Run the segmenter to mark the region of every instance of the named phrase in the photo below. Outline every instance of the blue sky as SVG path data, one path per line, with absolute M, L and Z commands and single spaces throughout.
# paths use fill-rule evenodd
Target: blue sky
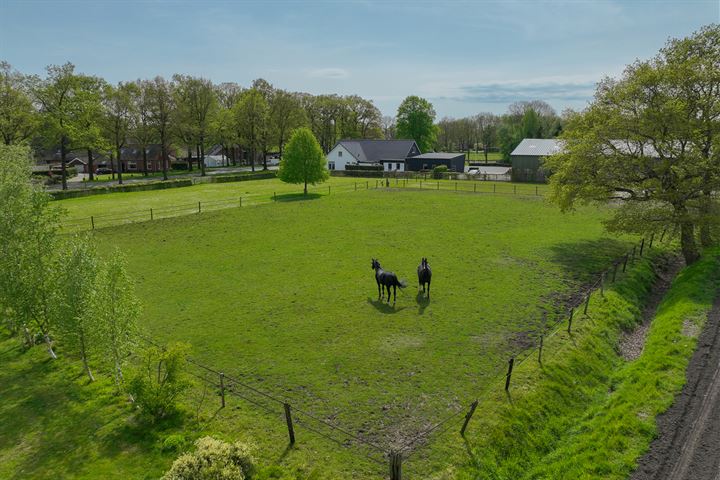
M 24 73 L 42 73 L 45 65 L 72 61 L 82 73 L 99 75 L 112 82 L 180 73 L 205 76 L 216 82 L 231 81 L 246 85 L 259 76 L 281 88 L 312 93 L 358 94 L 373 100 L 383 113 L 393 115 L 402 98 L 413 93 L 432 100 L 439 116 L 465 116 L 483 111 L 504 112 L 508 104 L 516 100 L 543 99 L 560 111 L 566 108 L 582 108 L 592 96 L 595 82 L 605 75 L 617 76 L 629 62 L 654 55 L 669 37 L 686 36 L 705 24 L 720 21 L 720 0 L 650 1 L 407 1 L 157 1 L 34 1 L 0 0 L 0 57 Z

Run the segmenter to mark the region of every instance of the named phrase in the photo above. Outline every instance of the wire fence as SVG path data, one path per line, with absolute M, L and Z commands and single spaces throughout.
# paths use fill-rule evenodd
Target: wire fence
M 651 234 L 648 240 L 644 237 L 622 256 L 614 259 L 608 268 L 597 274 L 594 281 L 583 289 L 580 296 L 582 300 L 571 303 L 566 314 L 557 317 L 553 323 L 545 326 L 532 347 L 526 347 L 509 355 L 507 367 L 497 370 L 481 391 L 446 412 L 441 419 L 401 442 L 400 446 L 381 445 L 336 423 L 323 418 L 298 403 L 253 385 L 236 374 L 231 374 L 204 364 L 190 357 L 186 359 L 189 366 L 188 373 L 215 392 L 215 397 L 219 397 L 219 408 L 224 408 L 229 397 L 237 398 L 255 407 L 286 426 L 290 446 L 303 439 L 301 435 L 296 437 L 296 426 L 344 448 L 353 448 L 355 453 L 363 455 L 392 480 L 401 480 L 404 472 L 420 477 L 427 475 L 427 471 L 416 470 L 411 462 L 415 455 L 431 445 L 434 439 L 454 428 L 463 437 L 477 408 L 487 401 L 492 393 L 497 393 L 501 387 L 507 392 L 511 389 L 513 372 L 534 356 L 541 365 L 548 353 L 545 342 L 561 331 L 572 332 L 573 326 L 587 317 L 592 296 L 604 296 L 606 285 L 612 284 L 652 247 L 655 240 L 655 234 Z M 150 338 L 141 337 L 145 342 L 162 347 Z M 660 242 L 664 239 L 666 232 L 662 231 Z
M 281 191 L 240 195 L 216 200 L 208 200 L 158 207 L 79 217 L 64 218 L 61 222 L 61 229 L 68 233 L 84 231 L 188 215 L 233 208 L 247 207 L 296 200 L 301 198 L 301 192 Z M 398 189 L 412 189 L 500 195 L 533 196 L 543 196 L 546 186 L 527 184 L 493 183 L 465 180 L 454 181 L 442 180 L 427 180 L 422 177 L 414 178 L 388 178 L 358 181 L 353 183 L 308 187 L 308 193 L 315 195 L 327 195 L 385 188 Z

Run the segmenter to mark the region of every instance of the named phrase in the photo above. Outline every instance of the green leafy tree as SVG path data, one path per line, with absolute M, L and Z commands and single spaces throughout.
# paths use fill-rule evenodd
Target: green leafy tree
M 135 99 L 138 93 L 135 83 L 124 83 L 120 82 L 117 87 L 110 85 L 106 86 L 103 97 L 103 104 L 104 108 L 103 117 L 104 131 L 109 143 L 113 146 L 116 161 L 118 166 L 117 171 L 119 184 L 123 183 L 122 175 L 124 170 L 124 164 L 121 155 L 122 150 L 131 134 L 131 127 L 133 118 L 135 114 Z
M 698 95 L 689 90 L 701 91 L 709 85 L 697 77 L 690 87 L 685 78 L 698 59 L 690 56 L 689 65 L 683 60 L 670 57 L 668 53 L 678 44 L 672 41 L 668 48 L 650 61 L 639 61 L 627 67 L 620 79 L 604 79 L 599 85 L 593 102 L 584 112 L 571 115 L 563 135 L 564 151 L 550 158 L 547 165 L 553 173 L 551 179 L 554 200 L 566 211 L 577 203 L 602 202 L 613 199 L 621 204 L 607 226 L 613 231 L 647 233 L 675 226 L 679 232 L 681 248 L 686 263 L 690 264 L 700 256 L 696 238 L 697 226 L 720 222 L 720 214 L 707 214 L 716 210 L 716 204 L 706 192 L 718 191 L 720 175 L 720 163 L 714 146 L 718 145 L 717 120 L 698 118 L 701 112 L 717 112 L 717 95 Z M 720 32 L 716 26 L 690 38 L 689 42 L 708 45 L 704 35 L 712 36 L 716 51 L 720 45 Z M 720 75 L 720 64 L 706 64 L 716 80 Z M 705 125 L 711 131 L 698 134 L 697 125 Z M 704 153 L 702 145 L 711 145 L 710 150 Z
M 404 139 L 414 139 L 421 151 L 429 151 L 433 149 L 437 138 L 437 130 L 434 122 L 436 114 L 432 104 L 428 101 L 417 96 L 409 96 L 403 100 L 398 109 L 396 120 L 396 131 L 397 138 Z
M 100 347 L 105 357 L 112 366 L 114 380 L 118 389 L 123 381 L 123 368 L 128 358 L 137 345 L 138 327 L 137 323 L 140 312 L 140 305 L 134 291 L 132 281 L 127 274 L 125 260 L 120 252 L 116 251 L 102 266 L 99 277 L 97 299 L 98 330 L 101 337 Z
M 149 116 L 152 127 L 156 133 L 156 137 L 160 143 L 161 149 L 161 156 L 163 175 L 164 180 L 168 180 L 168 169 L 169 165 L 168 152 L 172 130 L 173 121 L 176 114 L 174 100 L 172 92 L 172 84 L 162 77 L 158 76 L 153 79 L 147 86 L 147 93 L 149 97 Z
M 178 402 L 180 395 L 188 389 L 191 385 L 186 372 L 186 356 L 190 347 L 186 344 L 176 343 L 164 348 L 150 346 L 141 353 L 141 358 L 138 366 L 132 374 L 127 386 L 128 391 L 143 412 L 155 420 L 159 420 L 178 411 Z
M 30 96 L 27 91 L 25 76 L 13 70 L 8 62 L 0 61 L 0 136 L 4 144 L 8 145 L 28 142 L 38 127 L 38 118 Z
M 147 152 L 148 147 L 156 141 L 157 133 L 153 127 L 152 120 L 152 113 L 151 82 L 147 80 L 137 80 L 135 83 L 135 94 L 133 97 L 133 104 L 130 131 L 130 136 L 142 151 L 143 165 L 143 172 L 146 177 L 149 169 L 148 165 Z
M 90 357 L 98 348 L 100 342 L 99 327 L 100 323 L 99 312 L 99 302 L 97 289 L 98 283 L 101 278 L 100 267 L 96 251 L 88 236 L 77 236 L 69 242 L 70 248 L 60 276 L 61 294 L 59 301 L 58 330 L 63 344 L 67 349 L 77 354 L 83 363 L 83 367 L 91 383 L 95 379 L 90 367 Z
M 191 133 L 199 150 L 199 162 L 202 176 L 206 175 L 204 161 L 206 144 L 210 137 L 211 124 L 218 109 L 218 102 L 215 89 L 211 81 L 207 79 L 182 75 L 174 75 L 175 87 L 174 91 L 179 121 L 185 125 L 185 129 Z
M 255 162 L 258 151 L 263 152 L 267 143 L 269 109 L 268 104 L 263 95 L 259 90 L 253 88 L 245 91 L 241 95 L 239 101 L 233 109 L 238 137 L 244 145 L 250 148 L 251 154 L 251 170 L 255 171 Z M 265 170 L 268 166 L 265 162 Z
M 307 185 L 322 182 L 329 178 L 329 173 L 326 167 L 326 160 L 323 151 L 314 135 L 310 129 L 304 127 L 296 130 L 290 138 L 284 155 L 280 163 L 279 178 L 286 183 L 304 184 L 304 194 L 307 195 Z
M 94 77 L 76 74 L 74 65 L 69 62 L 61 66 L 53 65 L 46 67 L 47 73 L 46 78 L 31 77 L 29 81 L 33 98 L 40 106 L 40 112 L 45 140 L 51 145 L 60 147 L 60 151 L 62 174 L 62 188 L 67 190 L 67 152 L 75 147 L 84 147 L 83 137 L 92 116 L 98 114 L 100 110 L 100 86 L 102 82 Z
M 50 198 L 42 186 L 31 179 L 31 157 L 29 147 L 15 145 L 7 146 L 0 144 L 0 240 L 0 312 L 4 311 L 12 320 L 12 330 L 22 331 L 26 344 L 34 344 L 35 332 L 39 332 L 46 343 L 51 357 L 56 358 L 51 337 L 57 322 L 57 306 L 60 263 L 58 226 L 59 210 L 50 206 Z
M 287 140 L 292 131 L 305 123 L 305 117 L 299 99 L 291 93 L 281 90 L 275 90 L 272 95 L 269 106 L 269 118 L 270 128 L 273 138 L 277 145 L 281 158 Z

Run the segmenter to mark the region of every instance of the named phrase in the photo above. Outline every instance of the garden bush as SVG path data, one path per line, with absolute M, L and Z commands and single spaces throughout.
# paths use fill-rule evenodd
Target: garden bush
M 201 438 L 195 442 L 196 449 L 194 452 L 186 453 L 177 458 L 170 469 L 161 479 L 165 480 L 241 480 L 252 479 L 255 472 L 255 460 L 252 454 L 253 447 L 240 442 L 231 444 L 208 436 Z

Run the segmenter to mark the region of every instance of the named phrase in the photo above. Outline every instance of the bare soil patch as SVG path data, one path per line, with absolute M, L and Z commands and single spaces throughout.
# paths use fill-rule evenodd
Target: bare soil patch
M 651 294 L 642 313 L 642 322 L 635 330 L 624 335 L 620 342 L 619 346 L 621 355 L 628 361 L 632 361 L 638 358 L 641 354 L 644 347 L 651 322 L 655 316 L 657 309 L 665 294 L 670 287 L 672 281 L 685 264 L 680 256 L 674 256 L 672 257 L 666 257 L 659 261 L 656 268 L 656 279 L 653 285 Z

